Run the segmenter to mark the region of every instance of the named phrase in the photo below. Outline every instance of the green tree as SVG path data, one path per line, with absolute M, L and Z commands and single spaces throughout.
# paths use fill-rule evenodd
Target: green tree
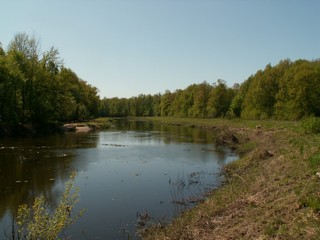
M 13 57 L 11 53 L 8 55 L 1 55 L 0 58 L 0 116 L 0 120 L 2 124 L 16 125 L 23 121 L 23 103 L 22 94 L 23 88 L 24 74 L 20 70 Z
M 161 100 L 161 94 L 159 93 L 160 94 L 155 94 L 152 99 L 153 117 L 154 116 L 161 116 L 161 110 L 160 106 Z
M 171 108 L 174 116 L 179 117 L 185 117 L 187 116 L 188 108 L 186 108 L 186 98 L 185 100 L 186 94 L 186 90 L 177 89 L 175 93 L 175 97 L 172 103 L 172 104 Z
M 194 104 L 194 97 L 197 86 L 196 84 L 191 84 L 193 85 L 189 85 L 185 90 L 178 89 L 174 92 L 174 96 L 173 101 L 171 105 L 171 108 L 172 116 L 181 117 L 192 117 L 193 115 L 193 110 L 192 108 Z
M 192 115 L 192 117 L 200 118 L 204 118 L 207 117 L 207 104 L 209 100 L 210 93 L 212 90 L 212 86 L 210 86 L 205 80 L 204 82 L 195 86 L 194 93 L 194 100 L 193 105 L 191 109 Z
M 98 117 L 100 110 L 100 99 L 98 95 L 98 90 L 94 87 L 82 80 L 70 69 L 62 68 L 58 75 L 58 82 L 56 85 L 56 90 L 61 92 L 60 93 L 56 92 L 56 96 L 60 95 L 59 96 L 59 101 L 57 102 L 63 110 L 59 112 L 64 113 L 69 112 L 65 117 L 61 116 L 62 119 L 67 118 L 74 120 L 85 120 L 94 117 Z M 63 103 L 64 99 L 67 102 Z M 72 110 L 72 114 L 70 111 Z
M 170 92 L 169 90 L 166 90 L 165 94 L 162 95 L 161 100 L 160 106 L 161 112 L 161 116 L 171 116 L 173 115 L 172 108 L 172 104 L 174 100 L 175 96 L 175 94 Z
M 63 60 L 60 58 L 58 49 L 55 49 L 54 47 L 50 47 L 52 48 L 48 51 L 43 53 L 43 56 L 40 63 L 41 64 L 43 69 L 47 71 L 49 73 L 53 75 L 57 75 L 62 68 L 63 66 Z
M 267 119 L 273 117 L 275 113 L 275 105 L 277 101 L 277 96 L 279 89 L 279 81 L 290 67 L 291 63 L 290 60 L 284 60 L 274 67 L 268 64 L 262 72 L 262 70 L 258 71 L 255 75 L 251 77 L 249 86 L 246 93 L 244 98 L 243 103 L 242 117 L 252 119 Z
M 234 97 L 233 98 L 230 105 L 230 111 L 231 117 L 237 117 L 237 118 L 241 116 L 242 107 L 244 98 L 245 97 L 246 89 L 245 85 L 248 85 L 249 80 L 247 80 L 241 85 L 237 83 L 233 86 Z
M 10 43 L 6 52 L 0 46 L 0 124 L 13 125 L 30 123 L 34 125 L 39 125 L 47 124 L 52 121 L 86 120 L 90 118 L 99 116 L 100 106 L 101 101 L 98 95 L 98 89 L 94 87 L 82 80 L 70 69 L 64 68 L 63 62 L 60 58 L 58 50 L 52 47 L 49 51 L 41 53 L 38 42 L 35 37 L 31 37 L 24 33 L 18 33 Z
M 14 36 L 13 40 L 9 44 L 8 56 L 12 62 L 17 65 L 20 71 L 23 75 L 22 95 L 22 113 L 21 122 L 30 122 L 31 120 L 34 106 L 34 102 L 37 96 L 34 90 L 33 83 L 36 79 L 38 69 L 38 65 L 40 50 L 39 43 L 34 36 L 30 37 L 25 33 L 19 33 Z
M 280 89 L 277 95 L 276 114 L 277 117 L 283 119 L 289 119 L 294 120 L 299 119 L 305 116 L 314 115 L 319 116 L 320 102 L 319 95 L 320 97 L 320 74 L 319 61 L 310 62 L 305 60 L 298 60 L 290 67 L 284 76 L 280 80 Z
M 207 106 L 208 117 L 224 117 L 227 113 L 229 110 L 233 97 L 234 97 L 233 90 L 228 88 L 225 81 L 220 79 L 218 79 L 216 84 L 212 89 L 210 93 L 209 94 L 209 98 Z

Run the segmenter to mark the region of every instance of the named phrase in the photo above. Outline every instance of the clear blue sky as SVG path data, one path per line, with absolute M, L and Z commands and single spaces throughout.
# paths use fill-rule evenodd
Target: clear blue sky
M 128 97 L 147 94 L 163 93 L 167 90 L 185 89 L 189 84 L 205 82 L 213 83 L 218 79 L 224 79 L 230 87 L 235 83 L 241 83 L 258 70 L 270 63 L 274 65 L 284 58 L 313 60 L 320 58 L 320 1 L 315 0 L 118 0 L 9 0 L 1 1 L 0 30 L 0 40 L 5 48 L 16 33 L 24 32 L 40 39 L 43 52 L 53 46 L 58 49 L 66 67 L 71 68 L 78 76 L 99 89 L 101 97 Z

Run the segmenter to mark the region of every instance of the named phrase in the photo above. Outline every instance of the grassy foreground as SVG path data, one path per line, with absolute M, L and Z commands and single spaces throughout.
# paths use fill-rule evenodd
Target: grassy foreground
M 220 143 L 234 144 L 243 158 L 230 164 L 225 168 L 226 182 L 222 187 L 212 192 L 205 202 L 179 216 L 170 224 L 166 226 L 156 225 L 140 233 L 143 240 L 203 239 L 320 239 L 320 179 L 317 173 L 320 169 L 320 134 L 305 134 L 300 122 L 259 121 L 191 119 L 159 118 L 151 119 L 167 124 L 189 125 L 195 127 L 204 127 L 218 132 Z

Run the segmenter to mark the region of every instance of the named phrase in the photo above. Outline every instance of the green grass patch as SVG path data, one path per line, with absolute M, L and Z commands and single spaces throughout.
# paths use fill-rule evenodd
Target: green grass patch
M 247 142 L 242 144 L 237 148 L 237 152 L 241 155 L 243 155 L 253 150 L 254 148 L 255 150 L 256 144 L 255 142 Z
M 320 211 L 320 199 L 319 197 L 312 194 L 311 195 L 303 197 L 301 200 L 301 206 L 304 207 L 308 207 L 312 209 L 317 213 L 319 213 Z
M 99 118 L 93 120 L 86 123 L 86 125 L 93 127 L 95 129 L 107 129 L 111 127 L 110 118 L 101 118 L 103 117 Z
M 314 173 L 316 173 L 320 165 L 320 153 L 317 153 L 312 156 L 308 158 L 308 161 L 313 172 Z

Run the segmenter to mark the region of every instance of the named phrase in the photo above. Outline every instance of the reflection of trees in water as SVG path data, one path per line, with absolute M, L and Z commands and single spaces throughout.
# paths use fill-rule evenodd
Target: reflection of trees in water
M 154 127 L 155 123 L 154 123 L 150 121 L 139 121 L 133 120 L 133 121 L 125 119 L 112 119 L 111 122 L 113 127 L 120 131 L 124 130 L 127 131 L 152 131 Z
M 44 152 L 31 149 L 19 149 L 10 154 L 7 155 L 7 158 L 2 160 L 0 164 L 1 169 L 6 169 L 1 174 L 2 181 L 0 183 L 0 190 L 1 194 L 0 203 L 0 217 L 2 217 L 6 208 L 13 213 L 16 212 L 17 205 L 32 201 L 35 196 L 42 195 L 51 203 L 55 202 L 56 193 L 52 191 L 56 181 L 63 181 L 67 179 L 70 173 L 70 167 L 74 158 L 73 155 L 67 154 L 59 156 L 50 156 L 49 154 L 53 155 L 53 152 L 47 151 Z
M 116 119 L 112 121 L 113 126 L 118 130 L 133 131 L 154 131 L 160 133 L 156 137 L 162 138 L 165 143 L 168 144 L 172 142 L 181 142 L 198 143 L 205 142 L 209 143 L 213 143 L 215 139 L 214 136 L 214 132 L 210 131 L 204 129 L 192 127 L 186 127 L 178 125 L 164 125 L 160 123 L 149 121 L 132 121 L 124 119 Z
M 75 148 L 92 148 L 97 146 L 97 136 L 71 133 L 73 134 L 57 135 L 46 137 L 33 138 L 1 140 L 0 145 L 0 220 L 8 210 L 10 215 L 16 214 L 18 204 L 32 202 L 36 196 L 43 195 L 52 207 L 56 206 L 58 200 L 62 190 L 55 187 L 57 183 L 65 182 L 69 177 L 75 166 Z
M 214 134 L 211 132 L 203 129 L 191 127 L 178 126 L 172 125 L 156 125 L 155 128 L 162 133 L 162 137 L 163 137 L 165 143 L 169 144 L 172 142 L 179 142 L 198 143 L 213 143 L 214 141 Z

